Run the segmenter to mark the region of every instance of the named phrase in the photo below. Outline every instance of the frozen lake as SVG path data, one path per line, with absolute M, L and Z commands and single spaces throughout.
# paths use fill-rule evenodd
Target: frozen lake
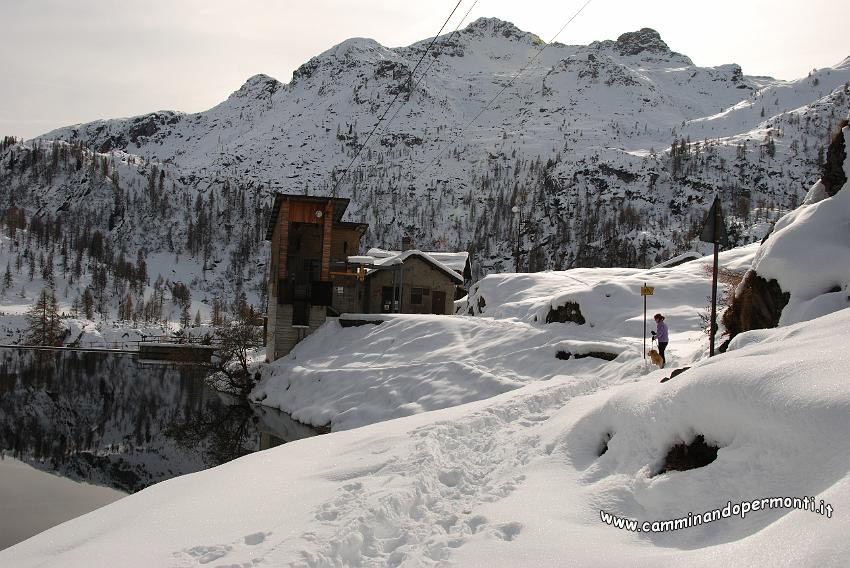
M 153 365 L 139 362 L 129 354 L 0 349 L 0 449 L 7 459 L 0 461 L 0 550 L 41 531 L 165 479 L 210 468 L 256 451 L 319 433 L 315 430 L 296 422 L 283 413 L 266 407 L 256 406 L 210 389 L 203 384 L 203 370 L 190 366 Z

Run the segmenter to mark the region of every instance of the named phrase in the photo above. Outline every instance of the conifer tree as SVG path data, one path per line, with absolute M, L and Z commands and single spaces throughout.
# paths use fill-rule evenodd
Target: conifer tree
M 12 283 L 12 276 L 9 262 L 7 262 L 7 266 L 3 278 L 2 288 L 4 293 L 11 287 Z
M 44 288 L 39 294 L 35 303 L 30 309 L 27 315 L 28 328 L 26 334 L 26 341 L 28 345 L 60 346 L 63 340 L 64 330 L 62 326 L 55 294 L 52 289 Z
M 83 314 L 86 319 L 92 320 L 94 317 L 94 298 L 90 288 L 87 286 L 83 293 L 82 298 L 82 306 Z

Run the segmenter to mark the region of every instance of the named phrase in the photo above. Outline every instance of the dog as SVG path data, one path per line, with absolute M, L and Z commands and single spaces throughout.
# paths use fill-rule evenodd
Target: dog
M 648 353 L 648 355 L 653 364 L 657 365 L 659 368 L 663 368 L 664 362 L 657 350 L 653 348 Z

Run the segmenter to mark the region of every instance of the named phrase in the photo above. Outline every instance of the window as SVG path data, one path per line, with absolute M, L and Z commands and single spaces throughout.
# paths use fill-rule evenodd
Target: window
M 411 288 L 411 296 L 410 301 L 412 305 L 422 305 L 423 289 L 421 288 Z
M 278 279 L 277 296 L 277 303 L 282 304 L 286 303 L 286 296 L 287 292 L 286 281 L 283 279 Z
M 381 313 L 394 313 L 399 305 L 399 297 L 400 289 L 387 286 L 381 288 Z M 393 296 L 395 297 L 393 302 Z
M 292 326 L 309 326 L 310 314 L 310 305 L 305 301 L 296 301 L 293 303 L 292 322 Z
M 324 306 L 328 306 L 332 305 L 332 289 L 333 291 L 332 283 L 328 281 L 313 281 L 311 284 L 311 291 L 310 300 L 313 305 Z

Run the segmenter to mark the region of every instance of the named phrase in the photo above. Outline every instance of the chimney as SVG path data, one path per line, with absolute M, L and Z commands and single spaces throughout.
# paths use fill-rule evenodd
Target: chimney
M 402 252 L 404 252 L 412 249 L 412 241 L 410 237 L 411 236 L 405 235 L 402 240 Z

